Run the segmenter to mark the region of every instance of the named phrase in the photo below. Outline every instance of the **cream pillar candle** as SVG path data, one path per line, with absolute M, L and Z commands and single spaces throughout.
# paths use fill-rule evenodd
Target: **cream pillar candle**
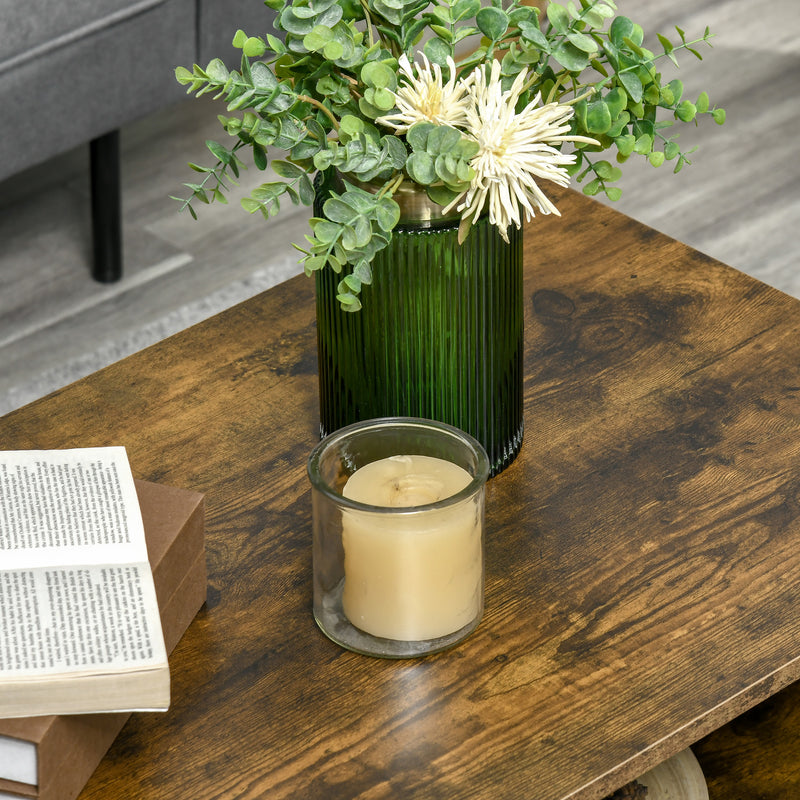
M 441 509 L 395 514 L 348 510 L 343 514 L 344 586 L 342 598 L 344 613 L 353 625 L 374 636 L 407 641 L 434 639 L 457 631 L 476 619 L 481 610 L 483 586 L 482 529 L 482 497 L 481 493 Z M 397 508 L 426 505 L 452 496 L 467 486 L 472 479 L 468 472 L 455 464 L 433 456 L 394 456 L 370 463 L 355 471 L 341 492 L 347 498 L 371 505 Z

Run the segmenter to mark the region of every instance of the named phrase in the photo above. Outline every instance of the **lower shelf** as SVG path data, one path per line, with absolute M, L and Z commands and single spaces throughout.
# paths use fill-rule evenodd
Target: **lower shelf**
M 792 684 L 693 745 L 692 749 L 700 764 L 707 780 L 710 800 L 789 800 L 800 797 L 800 682 Z

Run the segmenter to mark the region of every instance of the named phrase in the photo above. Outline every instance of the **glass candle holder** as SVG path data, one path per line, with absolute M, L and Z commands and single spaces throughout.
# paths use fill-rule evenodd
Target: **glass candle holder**
M 408 658 L 444 650 L 462 640 L 476 628 L 483 614 L 485 484 L 489 473 L 489 458 L 478 440 L 451 425 L 414 418 L 383 418 L 353 424 L 331 433 L 316 446 L 307 463 L 312 489 L 313 533 L 314 615 L 321 630 L 332 640 L 351 651 L 388 658 Z

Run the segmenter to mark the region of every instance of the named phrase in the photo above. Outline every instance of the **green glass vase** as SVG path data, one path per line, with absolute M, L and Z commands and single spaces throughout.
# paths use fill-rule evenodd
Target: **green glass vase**
M 458 218 L 439 218 L 424 194 L 400 203 L 404 213 L 388 247 L 378 253 L 372 265 L 373 281 L 361 289 L 362 308 L 356 312 L 343 312 L 336 297 L 338 284 L 343 276 L 326 267 L 316 273 L 316 284 L 321 436 L 358 421 L 389 416 L 419 417 L 449 423 L 474 436 L 487 450 L 492 476 L 506 467 L 518 453 L 523 436 L 522 368 L 523 362 L 522 253 L 521 232 L 511 228 L 507 244 L 485 217 L 475 224 L 464 242 L 458 245 Z M 318 189 L 317 215 L 321 215 L 322 189 Z

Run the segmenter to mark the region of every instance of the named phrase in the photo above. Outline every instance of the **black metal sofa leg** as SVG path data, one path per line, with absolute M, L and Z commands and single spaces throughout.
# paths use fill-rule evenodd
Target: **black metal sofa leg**
M 90 141 L 90 150 L 91 211 L 93 238 L 93 259 L 92 276 L 97 281 L 107 283 L 119 280 L 122 274 L 121 203 L 119 130 L 115 130 Z

